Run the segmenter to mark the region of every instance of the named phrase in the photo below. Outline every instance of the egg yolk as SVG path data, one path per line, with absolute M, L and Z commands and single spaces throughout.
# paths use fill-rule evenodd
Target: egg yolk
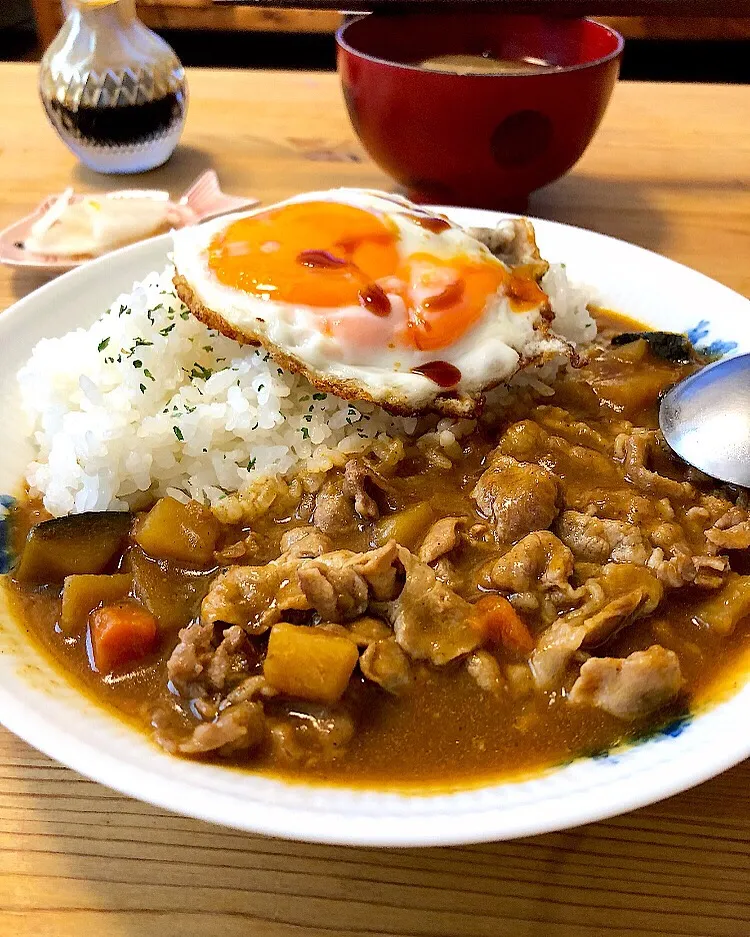
M 481 318 L 489 297 L 497 291 L 508 275 L 499 263 L 473 261 L 466 257 L 439 259 L 430 254 L 414 253 L 400 271 L 401 278 L 408 283 L 411 302 L 407 302 L 408 317 L 405 327 L 398 336 L 401 342 L 419 350 L 430 351 L 444 348 L 454 343 Z
M 327 310 L 359 307 L 366 316 L 389 317 L 392 308 L 386 292 L 400 296 L 406 311 L 406 322 L 394 323 L 393 338 L 397 344 L 426 352 L 444 348 L 458 341 L 482 316 L 488 299 L 504 283 L 511 285 L 514 279 L 496 259 L 456 254 L 442 259 L 425 251 L 404 255 L 397 226 L 386 217 L 350 205 L 332 202 L 298 202 L 235 221 L 213 238 L 208 251 L 208 267 L 221 283 L 267 300 Z M 531 299 L 527 289 L 517 299 L 526 309 Z M 321 316 L 321 331 L 331 330 L 330 316 Z M 547 299 L 534 282 L 540 301 Z M 373 339 L 379 330 L 365 329 Z
M 372 282 L 393 272 L 398 266 L 398 230 L 375 215 L 345 204 L 322 202 L 300 202 L 239 220 L 215 237 L 209 248 L 209 266 L 221 283 L 270 300 L 316 307 L 333 308 L 359 304 L 359 293 Z

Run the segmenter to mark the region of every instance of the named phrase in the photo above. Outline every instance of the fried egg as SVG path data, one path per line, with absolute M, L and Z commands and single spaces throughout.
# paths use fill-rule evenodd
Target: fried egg
M 222 219 L 174 232 L 175 285 L 181 299 L 198 319 L 241 342 L 261 344 L 281 366 L 304 373 L 314 386 L 348 399 L 373 401 L 394 413 L 413 414 L 429 410 L 455 416 L 474 415 L 481 406 L 483 392 L 509 379 L 525 362 L 570 349 L 550 328 L 553 316 L 548 299 L 529 266 L 511 268 L 476 237 L 442 216 L 398 197 L 363 189 L 338 189 L 305 194 L 252 213 Z

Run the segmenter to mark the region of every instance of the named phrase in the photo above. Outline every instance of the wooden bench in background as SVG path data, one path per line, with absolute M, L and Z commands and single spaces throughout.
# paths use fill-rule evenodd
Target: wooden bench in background
M 332 11 L 318 10 L 285 10 L 261 7 L 234 6 L 215 3 L 211 0 L 137 0 L 138 12 L 145 23 L 154 29 L 198 29 L 240 31 L 333 33 L 341 22 L 341 14 Z M 750 39 L 750 18 L 672 17 L 601 17 L 628 38 L 689 39 Z M 62 21 L 61 0 L 32 0 L 41 48 L 46 48 L 59 29 Z

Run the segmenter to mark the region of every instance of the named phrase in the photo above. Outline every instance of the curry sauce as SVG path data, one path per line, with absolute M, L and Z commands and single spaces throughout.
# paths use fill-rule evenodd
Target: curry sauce
M 657 440 L 657 408 L 660 392 L 701 364 L 694 352 L 666 360 L 645 337 L 613 344 L 613 336 L 642 329 L 637 323 L 599 310 L 599 338 L 587 364 L 554 382 L 552 395 L 521 394 L 495 418 L 488 417 L 456 442 L 455 454 L 409 444 L 393 461 L 357 462 L 315 484 L 292 486 L 253 522 L 217 525 L 201 562 L 183 562 L 143 534 L 150 517 L 142 513 L 101 574 L 132 577 L 126 601 L 144 606 L 156 623 L 156 637 L 137 660 L 106 670 L 98 666 L 90 618 L 64 625 L 60 582 L 11 582 L 13 601 L 30 634 L 91 699 L 136 724 L 171 752 L 292 778 L 381 787 L 447 788 L 533 772 L 651 733 L 724 691 L 744 666 L 750 644 L 750 552 L 742 539 L 749 527 L 745 493 L 720 488 L 674 459 Z M 336 676 L 294 673 L 288 686 L 269 667 L 274 641 L 282 648 L 283 626 L 295 641 L 305 639 L 309 663 L 328 660 Z M 673 670 L 662 687 L 657 673 L 647 673 L 648 688 L 623 701 L 625 677 L 646 668 L 654 646 Z M 45 514 L 29 501 L 16 509 L 17 547 Z M 506 624 L 480 626 L 478 609 L 488 596 L 497 599 Z M 461 620 L 463 645 L 424 610 L 430 608 Z M 232 710 L 244 715 L 215 745 L 210 731 Z M 419 582 L 426 598 L 409 608 L 406 596 Z M 530 644 L 508 631 L 507 622 L 518 622 Z M 419 632 L 405 620 L 423 605 Z M 546 566 L 532 569 L 541 544 L 546 546 Z M 588 627 L 593 620 L 604 622 L 595 636 Z M 549 523 L 542 507 L 549 487 Z M 526 576 L 529 587 L 510 588 Z M 563 564 L 553 578 L 554 556 Z

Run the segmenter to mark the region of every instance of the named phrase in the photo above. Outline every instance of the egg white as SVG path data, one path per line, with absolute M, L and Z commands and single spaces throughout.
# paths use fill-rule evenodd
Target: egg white
M 437 359 L 449 362 L 460 370 L 462 377 L 455 389 L 459 395 L 477 396 L 484 389 L 510 379 L 523 359 L 560 345 L 540 332 L 542 305 L 525 312 L 514 312 L 502 288 L 489 298 L 480 320 L 454 344 L 431 352 L 374 342 L 352 348 L 319 330 L 320 316 L 329 314 L 338 318 L 371 316 L 358 305 L 328 310 L 262 298 L 220 283 L 208 266 L 208 247 L 214 236 L 238 219 L 287 204 L 305 201 L 326 201 L 344 203 L 388 217 L 398 227 L 400 238 L 397 248 L 403 257 L 420 251 L 445 260 L 459 256 L 505 266 L 481 243 L 456 225 L 436 233 L 417 225 L 405 212 L 425 213 L 424 209 L 398 197 L 363 189 L 342 188 L 297 196 L 276 205 L 174 231 L 173 259 L 177 274 L 187 282 L 195 300 L 218 315 L 234 329 L 301 363 L 309 376 L 314 373 L 327 383 L 355 382 L 365 389 L 367 398 L 383 403 L 398 401 L 416 411 L 427 408 L 444 390 L 424 375 L 412 373 L 412 369 Z M 406 318 L 402 300 L 386 288 L 395 317 Z

